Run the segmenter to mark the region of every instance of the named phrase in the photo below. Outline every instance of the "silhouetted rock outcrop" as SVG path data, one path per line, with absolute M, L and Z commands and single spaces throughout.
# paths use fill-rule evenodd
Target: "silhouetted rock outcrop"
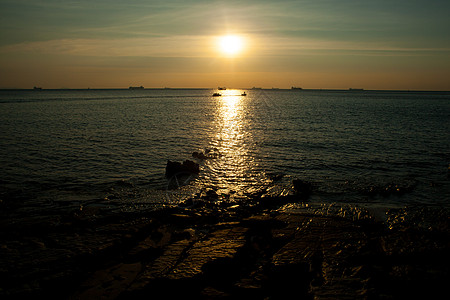
M 102 215 L 100 208 L 84 209 L 71 216 L 50 216 L 11 222 L 1 221 L 5 229 L 0 234 L 0 299 L 34 298 L 38 296 L 51 299 L 146 299 L 154 295 L 162 295 L 166 298 L 209 299 L 216 297 L 227 297 L 233 299 L 284 299 L 292 296 L 303 299 L 377 299 L 436 298 L 446 292 L 448 279 L 449 225 L 448 214 L 440 210 L 421 211 L 414 214 L 398 211 L 392 215 L 399 220 L 391 220 L 389 227 L 368 219 L 353 220 L 349 218 L 302 212 L 283 213 L 276 209 L 296 197 L 254 197 L 232 203 L 213 200 L 220 196 L 214 189 L 210 189 L 178 207 L 167 207 L 158 211 L 111 215 Z M 408 219 L 415 220 L 422 216 L 432 216 L 433 230 L 409 226 Z M 304 182 L 296 181 L 297 187 L 305 188 Z
M 296 180 L 293 180 L 294 189 L 297 195 L 302 199 L 308 199 L 312 191 L 312 184 L 309 182 L 298 179 L 294 179 Z
M 183 163 L 175 162 L 168 160 L 166 167 L 166 177 L 170 177 L 178 173 L 197 174 L 200 172 L 199 166 L 200 165 L 190 160 L 185 160 Z
M 204 152 L 202 151 L 195 151 L 192 153 L 192 157 L 202 160 L 207 159 L 214 159 L 220 157 L 221 155 L 218 149 L 217 148 L 213 148 L 211 149 L 207 148 Z

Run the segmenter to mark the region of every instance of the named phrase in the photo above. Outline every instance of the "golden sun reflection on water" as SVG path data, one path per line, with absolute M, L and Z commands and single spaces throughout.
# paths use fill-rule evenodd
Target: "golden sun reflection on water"
M 211 147 L 216 148 L 222 156 L 218 159 L 209 161 L 208 164 L 211 171 L 209 181 L 217 187 L 226 191 L 239 191 L 244 188 L 248 188 L 255 179 L 252 171 L 255 165 L 254 159 L 251 153 L 251 147 L 253 143 L 253 139 L 250 133 L 246 128 L 246 118 L 248 107 L 248 103 L 251 99 L 241 95 L 244 91 L 236 90 L 221 91 L 222 96 L 214 99 L 217 103 L 217 109 L 214 128 L 214 136 L 211 142 Z

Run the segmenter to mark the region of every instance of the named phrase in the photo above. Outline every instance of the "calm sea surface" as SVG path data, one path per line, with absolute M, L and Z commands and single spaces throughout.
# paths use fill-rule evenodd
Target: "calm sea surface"
M 347 203 L 365 206 L 398 207 L 415 205 L 449 207 L 450 193 L 449 168 L 450 156 L 450 94 L 433 92 L 316 91 L 272 90 L 247 90 L 247 96 L 240 95 L 244 90 L 222 90 L 222 97 L 212 97 L 213 90 L 169 90 L 78 90 L 0 91 L 0 197 L 2 210 L 21 212 L 38 212 L 44 210 L 70 209 L 82 205 L 100 205 L 113 210 L 129 210 L 144 209 L 175 202 L 192 194 L 212 188 L 220 194 L 243 198 L 250 193 L 261 191 L 282 192 L 296 178 L 310 181 L 314 187 L 311 203 Z M 167 160 L 181 161 L 192 158 L 192 152 L 209 150 L 220 155 L 216 158 L 200 161 L 201 174 L 185 179 L 165 178 L 165 167 Z

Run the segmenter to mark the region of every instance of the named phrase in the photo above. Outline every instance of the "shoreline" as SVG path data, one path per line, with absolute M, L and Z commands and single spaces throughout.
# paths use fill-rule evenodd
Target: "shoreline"
M 284 212 L 277 209 L 284 205 L 307 201 L 299 195 L 277 196 L 253 195 L 248 201 L 218 202 L 214 191 L 186 201 L 178 206 L 164 208 L 158 211 L 139 213 L 103 214 L 98 207 L 87 208 L 64 215 L 34 217 L 3 227 L 0 251 L 0 294 L 3 299 L 38 296 L 65 299 L 138 299 L 155 295 L 193 297 L 208 299 L 231 298 L 275 299 L 294 294 L 307 299 L 346 298 L 373 298 L 394 299 L 420 295 L 440 295 L 445 292 L 449 276 L 448 253 L 450 249 L 450 222 L 447 212 L 434 212 L 433 226 L 428 230 L 403 223 L 405 216 L 399 213 L 392 223 L 398 225 L 390 228 L 370 217 L 363 217 L 353 220 L 344 217 L 320 215 L 303 212 Z

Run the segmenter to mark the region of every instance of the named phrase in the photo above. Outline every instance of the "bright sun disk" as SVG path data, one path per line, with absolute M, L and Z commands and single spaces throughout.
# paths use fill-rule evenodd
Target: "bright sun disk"
M 224 36 L 220 38 L 220 49 L 224 54 L 231 55 L 235 55 L 239 53 L 242 49 L 243 45 L 242 39 L 238 36 L 228 35 L 229 36 Z

